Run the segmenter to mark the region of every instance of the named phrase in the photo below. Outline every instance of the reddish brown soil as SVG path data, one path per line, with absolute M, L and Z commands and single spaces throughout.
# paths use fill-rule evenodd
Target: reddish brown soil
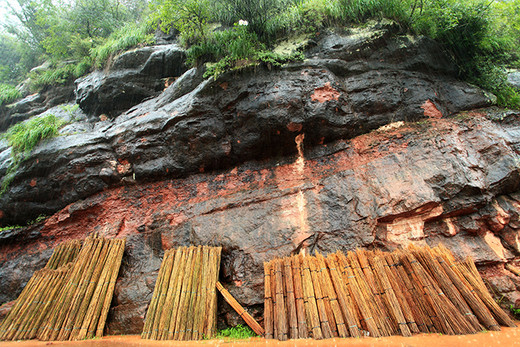
M 466 346 L 476 347 L 491 346 L 520 346 L 520 327 L 516 328 L 504 328 L 499 332 L 484 332 L 473 335 L 452 336 L 437 334 L 423 334 L 407 337 L 396 336 L 384 338 L 363 338 L 331 339 L 318 341 L 309 339 L 305 340 L 294 340 L 283 342 L 258 338 L 253 338 L 246 340 L 216 340 L 181 342 L 141 340 L 138 335 L 122 336 L 110 336 L 99 339 L 88 340 L 73 342 L 54 342 L 34 341 L 0 342 L 1 347 L 28 347 L 61 346 L 97 347 L 136 346 L 210 346 L 245 346 L 249 347 L 266 346 L 293 346 L 297 347 L 312 346 L 389 346 L 446 347 L 451 346 L 455 347 Z

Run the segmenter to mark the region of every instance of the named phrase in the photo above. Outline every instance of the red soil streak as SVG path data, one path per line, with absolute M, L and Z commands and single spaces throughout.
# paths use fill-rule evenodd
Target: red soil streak
M 321 188 L 314 184 L 331 175 L 353 169 L 356 175 L 367 176 L 370 170 L 367 164 L 387 155 L 398 155 L 406 153 L 407 149 L 406 135 L 418 131 L 412 127 L 403 126 L 386 132 L 374 132 L 360 136 L 348 142 L 346 149 L 322 158 L 306 160 L 302 171 L 293 163 L 255 170 L 247 169 L 241 166 L 221 174 L 205 173 L 196 174 L 184 179 L 170 180 L 109 189 L 80 202 L 69 205 L 48 219 L 40 232 L 45 244 L 7 244 L 0 246 L 0 262 L 10 259 L 22 251 L 31 253 L 52 247 L 66 240 L 86 237 L 90 232 L 106 228 L 119 229 L 118 237 L 134 234 L 139 226 L 151 224 L 156 213 L 166 214 L 171 225 L 176 226 L 197 215 L 207 213 L 215 209 L 227 209 L 229 204 L 250 199 L 267 198 L 281 194 L 296 194 L 301 188 L 312 189 L 316 192 Z M 436 120 L 435 129 L 437 133 L 457 131 L 457 124 L 448 120 Z M 186 206 L 195 206 L 198 211 L 186 210 Z
M 328 101 L 334 100 L 338 100 L 340 93 L 331 86 L 330 82 L 328 82 L 322 87 L 316 88 L 313 95 L 311 96 L 311 100 L 313 101 L 317 101 L 321 103 Z
M 424 109 L 424 115 L 431 118 L 439 119 L 443 117 L 443 115 L 442 114 L 431 100 L 428 100 L 420 107 Z
M 303 126 L 302 124 L 298 123 L 291 122 L 287 125 L 287 129 L 292 132 L 298 132 L 302 130 Z
M 31 188 L 32 187 L 35 187 L 37 185 L 37 181 L 36 179 L 32 179 L 30 183 Z

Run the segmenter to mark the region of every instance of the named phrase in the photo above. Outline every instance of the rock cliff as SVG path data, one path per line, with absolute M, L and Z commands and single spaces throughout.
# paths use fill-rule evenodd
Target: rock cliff
M 142 53 L 149 58 L 127 59 L 125 64 L 84 78 L 76 83 L 77 101 L 86 114 L 81 120 L 62 130 L 63 135 L 39 146 L 21 165 L 7 193 L 0 198 L 0 223 L 23 223 L 43 213 L 51 217 L 30 227 L 0 231 L 0 303 L 13 300 L 36 269 L 42 267 L 55 245 L 67 239 L 83 237 L 96 229 L 110 236 L 127 237 L 128 242 L 108 324 L 109 333 L 138 333 L 142 326 L 164 250 L 181 245 L 202 244 L 223 246 L 221 278 L 231 293 L 257 317 L 261 316 L 263 300 L 263 261 L 301 251 L 325 253 L 362 247 L 392 250 L 413 243 L 435 245 L 440 241 L 460 256 L 473 256 L 486 279 L 505 304 L 520 304 L 520 278 L 505 268 L 519 261 L 520 195 L 519 176 L 520 114 L 490 108 L 491 98 L 480 89 L 455 79 L 456 72 L 439 45 L 428 39 L 402 35 L 393 23 L 380 23 L 362 28 L 323 33 L 308 43 L 305 61 L 274 69 L 258 66 L 225 73 L 217 79 L 203 79 L 201 69 L 187 70 L 157 96 L 150 86 L 147 100 L 117 97 L 119 69 L 132 72 L 126 85 L 137 86 L 143 81 L 142 66 L 150 63 L 152 52 Z M 160 79 L 179 76 L 186 68 L 179 66 L 148 69 L 159 72 L 151 85 Z M 220 307 L 220 321 L 231 324 L 238 319 L 224 303 Z M 0 174 L 5 174 L 10 150 L 4 146 Z M 177 47 L 161 49 L 163 56 L 181 57 Z M 112 104 L 85 100 L 101 100 L 108 88 L 114 96 Z M 101 112 L 109 115 L 97 122 Z

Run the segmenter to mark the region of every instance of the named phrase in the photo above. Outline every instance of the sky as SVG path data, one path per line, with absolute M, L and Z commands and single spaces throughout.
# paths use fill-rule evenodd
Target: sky
M 14 0 L 0 0 L 0 23 L 3 24 L 8 20 L 13 20 L 13 16 L 9 14 L 10 10 L 8 6 L 8 2 L 15 6 L 17 6 L 17 2 Z

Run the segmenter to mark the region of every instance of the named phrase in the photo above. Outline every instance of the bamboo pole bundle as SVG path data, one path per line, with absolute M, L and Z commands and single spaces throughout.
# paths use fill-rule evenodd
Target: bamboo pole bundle
M 191 294 L 190 299 L 188 305 L 188 313 L 187 315 L 188 319 L 186 324 L 185 335 L 185 340 L 193 340 L 193 324 L 196 319 L 195 314 L 196 301 L 198 296 L 198 289 L 201 282 L 201 266 L 202 246 L 198 246 L 195 250 L 194 255 L 194 261 L 192 277 L 191 290 Z
M 36 295 L 34 295 L 30 304 L 25 312 L 18 317 L 19 325 L 11 339 L 14 340 L 21 340 L 31 331 L 33 326 L 32 322 L 39 316 L 41 309 L 45 305 L 48 298 L 48 294 L 56 284 L 58 280 L 58 273 L 54 271 L 45 268 L 40 270 L 42 278 L 41 284 Z
M 435 248 L 435 252 L 438 262 L 462 295 L 467 303 L 469 305 L 481 324 L 489 330 L 499 331 L 500 329 L 498 322 L 494 319 L 492 314 L 476 293 L 471 285 L 462 274 L 458 270 L 456 266 L 446 254 L 442 251 L 440 247 Z
M 208 268 L 209 262 L 209 248 L 203 245 L 201 253 L 201 273 L 198 287 L 197 289 L 198 297 L 195 308 L 195 320 L 193 329 L 193 333 L 192 340 L 199 340 L 203 338 L 202 332 L 203 330 L 205 302 L 206 302 L 206 289 L 208 280 L 207 275 Z
M 408 253 L 407 256 L 410 261 L 410 263 L 419 276 L 418 276 L 425 287 L 425 291 L 427 291 L 440 318 L 441 324 L 446 329 L 444 333 L 451 334 L 463 334 L 476 333 L 477 331 L 470 323 L 465 316 L 463 316 L 446 296 L 442 290 L 440 289 L 435 281 L 427 272 L 412 253 Z
M 339 302 L 340 307 L 348 327 L 349 332 L 351 337 L 360 337 L 359 326 L 359 321 L 357 317 L 356 310 L 351 299 L 344 281 L 343 280 L 340 272 L 338 269 L 339 266 L 336 260 L 337 256 L 335 254 L 331 254 L 326 258 L 326 262 L 329 269 L 332 281 L 334 286 L 333 290 L 337 293 L 337 298 Z
M 307 324 L 312 335 L 314 339 L 324 339 L 324 334 L 322 330 L 317 304 L 312 279 L 311 272 L 308 261 L 307 257 L 300 255 L 299 258 L 299 263 L 301 264 L 302 282 L 302 286 L 304 298 L 305 311 L 307 312 L 308 316 L 307 320 L 308 322 Z
M 55 339 L 60 340 L 68 340 L 71 333 L 74 327 L 74 320 L 80 308 L 81 304 L 85 299 L 85 295 L 92 277 L 96 268 L 97 263 L 105 259 L 100 257 L 104 247 L 104 243 L 102 239 L 96 239 L 96 246 L 94 252 L 90 255 L 86 265 L 85 272 L 80 275 L 80 280 L 75 292 L 74 293 L 64 323 L 61 328 Z
M 401 307 L 393 289 L 390 281 L 385 271 L 383 261 L 381 256 L 377 256 L 373 258 L 372 265 L 377 276 L 380 279 L 383 286 L 384 294 L 388 303 L 389 307 L 399 326 L 400 331 L 403 336 L 412 336 L 411 332 L 408 327 L 407 322 L 402 311 L 401 312 Z
M 390 254 L 382 254 L 383 267 L 390 282 L 394 292 L 398 300 L 404 316 L 408 325 L 409 329 L 411 333 L 420 333 L 414 314 L 414 309 L 417 311 L 414 306 L 414 308 L 408 303 L 413 301 L 406 286 L 399 276 L 398 271 L 394 262 Z
M 216 332 L 217 299 L 216 290 L 216 283 L 218 280 L 220 268 L 221 250 L 223 249 L 220 247 L 211 247 L 210 258 L 211 263 L 210 270 L 208 276 L 209 279 L 208 284 L 208 290 L 206 302 L 207 307 L 206 312 L 210 312 L 208 316 L 211 319 L 205 324 L 205 328 L 209 329 L 205 333 L 206 337 L 210 338 L 214 336 Z
M 468 305 L 463 297 L 449 277 L 444 271 L 442 266 L 432 254 L 431 249 L 426 247 L 419 248 L 417 247 L 412 247 L 411 251 L 435 280 L 445 295 L 454 305 L 473 328 L 475 332 L 481 331 L 482 327 L 477 318 Z
M 162 283 L 164 279 L 164 273 L 166 266 L 166 262 L 162 260 L 159 270 L 151 301 L 148 308 L 142 334 L 141 333 L 141 338 L 146 339 L 150 338 L 156 310 L 158 305 L 159 298 L 161 294 Z M 166 251 L 165 254 L 166 255 L 168 251 Z
M 40 270 L 35 273 L 36 280 L 30 291 L 25 299 L 22 303 L 17 315 L 13 317 L 9 325 L 6 329 L 5 335 L 3 337 L 4 340 L 13 340 L 15 336 L 19 331 L 18 330 L 20 326 L 23 322 L 23 319 L 27 313 L 35 303 L 35 300 L 41 292 L 41 289 L 48 284 L 43 272 L 44 271 Z
M 80 250 L 80 242 L 76 240 L 59 245 L 54 251 L 45 268 L 36 272 L 29 284 L 18 299 L 20 305 L 16 305 L 11 312 L 14 318 L 5 320 L 1 327 L 6 326 L 9 330 L 7 334 L 3 334 L 2 337 L 20 339 L 28 339 L 37 337 L 43 340 L 59 339 L 63 340 L 76 338 L 86 322 L 93 318 L 91 306 L 99 297 L 100 289 L 99 279 L 105 277 L 106 267 L 111 259 L 110 251 L 113 243 L 122 241 L 116 240 L 109 241 L 92 234 L 85 241 Z M 122 257 L 121 252 L 117 266 L 118 271 Z M 108 306 L 112 298 L 113 286 Z
M 413 294 L 412 295 L 415 299 L 420 309 L 427 328 L 429 332 L 443 332 L 443 331 L 435 310 L 432 305 L 426 292 L 415 272 L 409 263 L 405 253 L 398 251 L 395 256 L 400 265 L 399 269 L 403 279 L 407 281 Z
M 322 287 L 318 273 L 318 268 L 315 257 L 307 257 L 308 263 L 310 269 L 318 310 L 323 334 L 325 338 L 331 338 L 337 336 L 337 330 L 336 326 L 328 298 L 324 295 Z
M 156 310 L 153 320 L 154 322 L 153 328 L 151 332 L 150 339 L 159 339 L 160 334 L 159 329 L 161 317 L 164 309 L 164 303 L 166 299 L 168 288 L 170 282 L 170 278 L 172 274 L 173 260 L 174 260 L 171 250 L 166 252 L 163 261 L 165 264 L 165 269 L 163 275 L 163 279 L 161 282 L 161 284 L 157 306 L 161 310 Z
M 221 248 L 217 247 L 200 246 L 196 247 L 190 246 L 169 250 L 165 252 L 154 290 L 154 295 L 152 299 L 143 330 L 142 337 L 159 340 L 173 339 L 178 340 L 193 340 L 212 336 L 216 328 L 216 285 L 218 278 Z
M 457 266 L 459 270 L 464 276 L 472 286 L 475 291 L 480 298 L 486 305 L 493 315 L 494 317 L 501 325 L 509 327 L 516 327 L 515 323 L 509 317 L 500 307 L 493 299 L 487 288 L 483 282 L 480 276 L 472 259 L 468 258 L 463 262 L 459 263 Z
M 168 335 L 162 337 L 165 339 L 172 340 L 178 328 L 177 323 L 180 319 L 179 315 L 186 314 L 180 310 L 180 301 L 182 293 L 183 277 L 185 273 L 188 260 L 188 256 L 189 252 L 187 247 L 178 248 L 182 251 L 181 252 L 179 263 L 178 265 L 179 269 L 178 279 L 175 283 L 173 290 L 174 295 L 174 299 L 172 305 L 172 313 L 170 317 L 170 321 L 168 331 Z
M 274 322 L 273 317 L 273 303 L 271 291 L 271 278 L 270 274 L 271 262 L 264 262 L 264 317 L 265 339 L 274 339 L 273 330 L 273 326 Z
M 347 259 L 354 277 L 354 279 L 357 283 L 360 293 L 363 297 L 365 302 L 369 309 L 371 319 L 365 318 L 365 322 L 368 324 L 367 320 L 374 320 L 374 326 L 376 326 L 379 332 L 379 336 L 388 336 L 392 335 L 392 331 L 388 327 L 388 321 L 386 317 L 379 308 L 375 300 L 369 285 L 366 281 L 357 257 L 356 253 L 352 252 L 347 252 Z M 372 333 L 369 328 L 370 333 Z
M 390 309 L 383 296 L 383 287 L 378 278 L 374 274 L 367 257 L 373 258 L 374 254 L 371 252 L 361 249 L 357 249 L 353 254 L 353 259 L 357 258 L 360 269 L 365 276 L 364 277 L 367 286 L 367 290 L 371 290 L 373 294 L 372 297 L 375 312 L 377 317 L 381 317 L 381 324 L 380 329 L 384 330 L 387 336 L 398 334 L 398 325 L 396 320 L 392 318 Z
M 292 262 L 290 257 L 283 259 L 283 267 L 285 283 L 286 293 L 287 294 L 286 298 L 288 314 L 289 328 L 289 335 L 291 339 L 298 339 L 299 335 L 298 330 L 298 322 L 296 310 L 296 306 L 294 288 L 294 283 L 292 267 Z
M 368 331 L 372 337 L 381 337 L 379 329 L 373 316 L 372 310 L 370 306 L 367 302 L 365 296 L 355 275 L 350 263 L 343 253 L 338 253 L 338 257 L 339 263 L 341 267 L 344 271 L 344 279 L 348 286 L 352 297 L 357 304 L 357 305 L 361 319 L 364 323 Z
M 66 276 L 70 266 L 66 265 L 58 269 L 51 272 L 55 278 L 55 281 L 49 285 L 49 291 L 41 307 L 37 310 L 35 315 L 33 319 L 29 323 L 28 321 L 28 326 L 31 327 L 25 334 L 19 337 L 19 339 L 31 339 L 36 337 L 38 330 L 49 311 L 52 306 L 55 302 L 56 297 L 63 287 Z
M 338 336 L 344 338 L 349 336 L 349 332 L 345 323 L 340 305 L 326 264 L 325 259 L 321 254 L 317 253 L 316 257 L 317 263 L 319 270 L 319 275 L 324 295 L 329 298 L 330 304 L 331 309 L 336 323 L 337 328 Z
M 458 273 L 460 277 L 465 279 L 471 289 L 485 305 L 499 324 L 511 327 L 517 326 L 514 323 L 493 299 L 482 280 L 472 260 L 470 258 L 465 260 L 469 263 L 465 265 L 462 263 L 456 261 L 452 253 L 443 245 L 440 243 L 437 249 L 439 253 L 443 254 L 446 260 L 450 261 L 453 265 L 452 269 Z
M 164 304 L 158 318 L 159 318 L 157 335 L 156 339 L 160 339 L 162 340 L 167 339 L 170 331 L 170 325 L 172 317 L 173 305 L 175 299 L 176 289 L 175 284 L 179 282 L 179 278 L 182 274 L 182 270 L 180 266 L 180 259 L 182 255 L 182 249 L 178 248 L 177 250 L 171 250 L 168 254 L 168 259 L 167 263 L 171 263 L 171 274 L 169 277 L 169 281 L 165 292 L 161 293 L 164 298 Z M 167 269 L 170 268 L 168 265 Z
M 275 264 L 276 258 L 271 261 L 270 273 L 271 281 L 271 289 L 273 304 L 273 330 L 274 338 L 278 339 L 278 324 L 276 323 L 277 311 L 278 307 L 276 303 L 277 299 L 276 295 L 276 291 L 275 270 Z
M 302 279 L 301 268 L 298 256 L 292 256 L 291 259 L 292 268 L 293 272 L 294 286 L 295 298 L 297 315 L 298 327 L 298 336 L 301 340 L 308 337 L 308 328 L 306 318 L 305 306 L 304 299 L 304 295 L 302 287 Z
M 222 285 L 220 282 L 217 282 L 216 286 L 228 304 L 230 304 L 235 311 L 241 316 L 249 327 L 258 335 L 263 336 L 265 333 L 264 329 L 259 325 L 256 321 L 236 300 Z
M 66 285 L 59 298 L 58 303 L 54 308 L 52 313 L 50 314 L 48 323 L 38 336 L 39 340 L 56 340 L 63 324 L 71 307 L 72 301 L 76 292 L 81 287 L 81 277 L 93 255 L 99 243 L 95 235 L 93 235 L 85 240 L 84 245 L 73 268 Z
M 277 326 L 277 336 L 278 340 L 283 341 L 287 340 L 288 338 L 287 313 L 286 315 L 284 296 L 283 286 L 282 271 L 282 260 L 278 259 L 274 261 L 274 266 L 275 274 L 274 278 L 275 286 L 276 307 L 275 316 L 275 326 Z
M 93 296 L 104 268 L 108 268 L 110 260 L 109 259 L 112 246 L 112 242 L 103 242 L 103 246 L 99 256 L 98 262 L 95 265 L 92 270 L 92 276 L 85 285 L 85 289 L 84 296 L 80 303 L 77 313 L 72 319 L 72 330 L 67 338 L 67 339 L 76 340 L 81 328 L 90 305 L 93 299 Z

